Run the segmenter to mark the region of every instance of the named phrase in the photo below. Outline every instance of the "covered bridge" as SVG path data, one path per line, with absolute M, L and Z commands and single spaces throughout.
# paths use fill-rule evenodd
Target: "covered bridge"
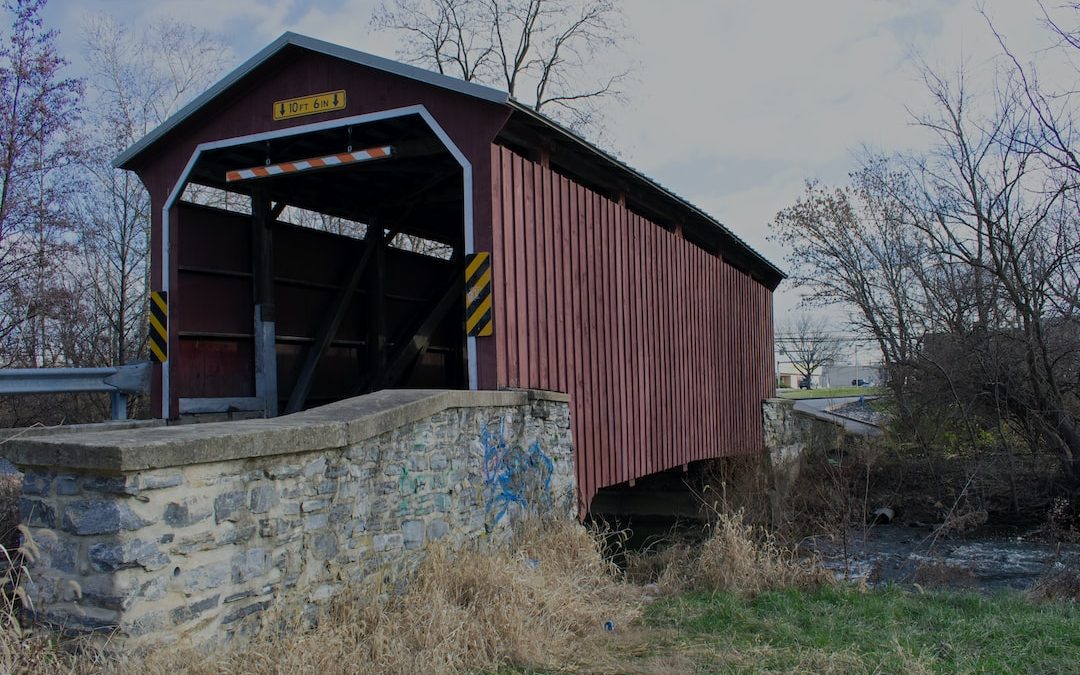
M 269 416 L 383 388 L 537 388 L 570 394 L 579 490 L 584 510 L 599 489 L 707 458 L 762 450 L 761 400 L 773 394 L 772 292 L 784 275 L 713 218 L 574 134 L 496 90 L 296 34 L 286 33 L 120 156 L 116 165 L 137 172 L 149 190 L 153 211 L 152 248 L 152 351 L 166 362 L 155 370 L 153 404 L 161 416 L 249 410 Z

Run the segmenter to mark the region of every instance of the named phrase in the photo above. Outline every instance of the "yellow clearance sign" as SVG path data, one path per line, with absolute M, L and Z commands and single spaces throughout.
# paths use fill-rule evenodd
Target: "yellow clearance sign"
M 346 90 L 341 90 L 334 91 L 283 100 L 275 101 L 273 105 L 273 120 L 279 121 L 297 117 L 344 109 L 346 104 Z

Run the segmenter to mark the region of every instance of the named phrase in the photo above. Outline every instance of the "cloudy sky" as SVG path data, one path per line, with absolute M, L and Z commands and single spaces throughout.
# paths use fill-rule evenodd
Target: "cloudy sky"
M 921 61 L 949 73 L 964 64 L 975 87 L 989 91 L 997 45 L 978 9 L 982 7 L 1021 58 L 1042 61 L 1052 40 L 1042 24 L 1042 12 L 1034 0 L 674 0 L 626 0 L 625 7 L 631 38 L 622 46 L 626 57 L 637 64 L 625 103 L 607 111 L 607 144 L 629 163 L 718 218 L 783 268 L 783 251 L 765 239 L 772 216 L 799 196 L 806 177 L 839 184 L 854 167 L 860 147 L 895 150 L 920 147 L 927 140 L 911 123 L 911 113 L 929 108 L 916 65 Z M 375 0 L 50 0 L 45 15 L 48 23 L 61 31 L 61 46 L 78 70 L 81 19 L 90 11 L 106 11 L 136 26 L 167 16 L 190 22 L 220 34 L 232 47 L 237 65 L 284 31 L 291 30 L 392 58 L 399 46 L 393 37 L 367 28 Z M 777 297 L 778 321 L 796 306 L 799 293 L 784 286 Z M 1048 74 L 1075 79 L 1077 71 L 1059 66 Z

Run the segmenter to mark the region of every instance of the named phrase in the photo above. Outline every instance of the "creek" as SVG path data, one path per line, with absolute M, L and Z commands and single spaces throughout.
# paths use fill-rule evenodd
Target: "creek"
M 1045 573 L 1067 569 L 1080 570 L 1080 544 L 1049 544 L 1037 538 L 1037 530 L 1001 529 L 974 530 L 969 536 L 952 538 L 937 537 L 932 528 L 889 524 L 850 530 L 846 546 L 837 538 L 815 537 L 803 541 L 803 548 L 821 556 L 821 564 L 841 578 L 865 582 L 872 586 L 890 584 L 930 586 L 960 590 L 977 590 L 988 593 L 1004 590 L 1027 590 Z

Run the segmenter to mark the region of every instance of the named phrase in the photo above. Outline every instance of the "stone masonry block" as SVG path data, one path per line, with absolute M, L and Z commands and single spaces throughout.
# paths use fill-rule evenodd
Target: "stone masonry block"
M 101 499 L 103 500 L 81 500 L 73 502 L 66 506 L 63 513 L 62 530 L 80 535 L 111 534 L 125 530 L 129 531 L 139 529 L 151 523 L 137 516 L 126 503 L 115 500 Z
M 212 511 L 207 507 L 201 507 L 196 503 L 191 500 L 185 500 L 179 503 L 173 502 L 168 503 L 164 511 L 164 520 L 166 524 L 178 528 L 187 527 L 210 517 Z
M 67 474 L 57 476 L 55 484 L 55 491 L 58 496 L 73 496 L 78 494 L 81 490 L 78 477 L 74 475 Z
M 163 489 L 180 486 L 184 481 L 184 477 L 182 473 L 178 471 L 160 473 L 150 473 L 140 475 L 137 483 L 140 491 L 147 491 Z
M 271 558 L 267 549 L 251 549 L 234 555 L 231 562 L 232 576 L 232 583 L 243 583 L 249 580 L 268 574 L 271 568 Z
M 33 471 L 29 471 L 23 475 L 22 495 L 46 495 L 48 494 L 54 478 L 53 474 Z
M 273 467 L 268 470 L 268 474 L 271 478 L 278 479 L 292 478 L 298 476 L 303 468 L 297 464 L 282 464 Z
M 340 523 L 347 522 L 347 519 L 350 518 L 353 511 L 353 501 L 345 501 L 334 503 L 330 510 L 329 515 L 334 522 Z
M 327 465 L 327 460 L 324 456 L 315 460 L 309 462 L 304 466 L 303 473 L 306 478 L 312 478 L 325 472 Z
M 185 595 L 218 588 L 229 582 L 231 578 L 231 565 L 226 562 L 217 562 L 192 569 L 182 574 L 181 586 Z
M 338 551 L 338 544 L 336 535 L 332 532 L 325 531 L 316 533 L 312 538 L 312 543 L 313 555 L 316 560 L 327 560 L 333 557 Z
M 229 604 L 256 596 L 255 590 L 248 590 L 226 596 L 223 601 L 224 604 Z
M 330 504 L 330 499 L 326 498 L 320 498 L 316 499 L 304 500 L 301 505 L 301 510 L 305 513 L 321 511 L 325 510 Z
M 173 609 L 170 614 L 173 623 L 177 625 L 184 623 L 197 617 L 207 611 L 218 606 L 220 601 L 220 594 L 216 594 L 207 598 L 179 607 Z
M 426 536 L 429 541 L 437 541 L 445 537 L 449 533 L 450 527 L 448 523 L 445 520 L 437 519 L 432 521 L 427 525 L 426 532 Z
M 33 533 L 34 543 L 39 551 L 41 563 L 66 574 L 74 574 L 76 570 L 75 560 L 78 553 L 78 546 L 69 542 L 64 538 L 59 537 L 55 531 L 50 529 L 40 529 Z
M 245 508 L 247 500 L 247 495 L 245 491 L 241 490 L 232 490 L 219 495 L 214 500 L 214 512 L 216 524 L 224 521 L 237 519 L 241 515 L 240 511 Z
M 349 463 L 345 463 L 328 467 L 325 472 L 325 478 L 330 479 L 336 479 L 348 474 L 349 470 Z
M 389 534 L 382 534 L 374 535 L 373 540 L 373 545 L 376 552 L 383 552 L 396 550 L 400 550 L 403 546 L 403 535 L 399 533 L 393 533 Z
M 192 535 L 179 538 L 170 550 L 173 553 L 181 555 L 188 555 L 195 552 L 209 550 L 215 547 L 213 531 L 203 531 Z
M 275 485 L 270 484 L 268 485 L 261 485 L 252 489 L 250 493 L 250 512 L 258 514 L 265 513 L 279 504 L 279 499 L 278 491 Z
M 148 612 L 127 623 L 124 628 L 124 632 L 131 636 L 136 637 L 158 632 L 166 629 L 167 625 L 166 611 L 155 611 L 153 612 Z
M 169 563 L 170 559 L 166 554 L 160 551 L 155 542 L 136 539 L 120 544 L 115 543 L 99 542 L 90 546 L 87 554 L 92 568 L 99 572 L 108 572 L 137 567 L 141 567 L 149 571 L 154 571 L 163 567 Z
M 55 510 L 46 501 L 21 497 L 19 500 L 19 508 L 22 522 L 30 527 L 54 528 L 56 519 Z
M 248 616 L 265 610 L 270 604 L 269 600 L 263 601 L 244 606 L 225 615 L 221 622 L 224 626 L 235 622 Z
M 118 625 L 119 612 L 112 610 L 84 611 L 73 613 L 50 610 L 37 613 L 35 619 L 47 625 L 51 625 L 65 633 L 112 633 Z
M 234 525 L 228 524 L 219 529 L 219 533 L 214 542 L 220 547 L 227 545 L 236 545 L 245 544 L 255 537 L 257 530 L 257 523 L 249 522 L 238 523 Z
M 139 494 L 138 478 L 135 476 L 97 476 L 84 479 L 83 484 L 83 490 L 110 494 L 133 495 Z

